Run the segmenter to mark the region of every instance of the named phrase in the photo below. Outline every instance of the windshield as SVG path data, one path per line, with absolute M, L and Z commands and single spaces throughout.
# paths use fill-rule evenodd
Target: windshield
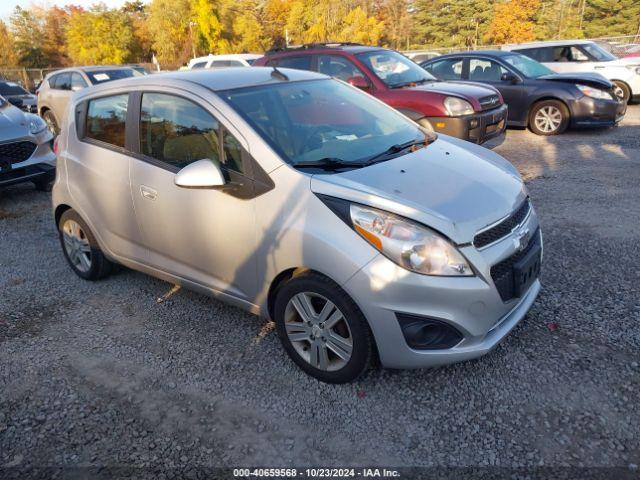
M 554 73 L 554 72 L 542 64 L 524 55 L 518 54 L 513 54 L 502 57 L 504 61 L 515 68 L 525 76 L 531 78 L 537 78 Z
M 236 89 L 219 92 L 222 98 L 241 114 L 262 138 L 291 165 L 337 158 L 342 161 L 364 163 L 373 156 L 381 154 L 391 147 L 425 137 L 417 125 L 372 97 L 334 79 L 291 82 Z
M 16 83 L 10 82 L 0 82 L 0 95 L 8 96 L 17 95 L 24 95 L 29 93 Z
M 391 50 L 380 50 L 357 54 L 356 56 L 379 78 L 387 85 L 392 88 L 400 87 L 409 85 L 413 83 L 423 83 L 429 81 L 434 81 L 437 79 L 415 63 L 399 53 Z
M 618 59 L 615 56 L 596 43 L 588 43 L 580 46 L 597 61 L 612 61 Z
M 126 68 L 122 69 L 105 69 L 90 71 L 86 71 L 87 76 L 90 78 L 92 84 L 98 84 L 110 81 L 132 77 L 137 76 L 143 76 L 143 74 L 131 68 Z

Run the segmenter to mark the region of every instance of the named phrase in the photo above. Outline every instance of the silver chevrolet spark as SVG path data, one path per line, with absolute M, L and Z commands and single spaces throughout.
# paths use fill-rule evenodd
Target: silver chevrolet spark
M 116 263 L 215 297 L 274 320 L 285 351 L 302 370 L 324 382 L 348 382 L 362 374 L 375 359 L 389 368 L 428 367 L 476 358 L 492 350 L 527 313 L 541 288 L 538 277 L 542 255 L 542 239 L 536 215 L 518 171 L 500 156 L 481 147 L 443 135 L 437 138 L 378 100 L 342 82 L 311 72 L 285 69 L 255 68 L 171 73 L 113 82 L 75 93 L 58 142 L 58 170 L 53 192 L 53 208 L 63 251 L 73 271 L 88 281 L 105 277 Z

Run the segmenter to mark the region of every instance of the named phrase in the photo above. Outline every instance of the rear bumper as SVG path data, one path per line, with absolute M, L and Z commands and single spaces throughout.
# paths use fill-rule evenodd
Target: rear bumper
M 501 107 L 487 111 L 459 117 L 424 117 L 429 121 L 436 132 L 449 135 L 479 144 L 503 134 L 506 128 L 508 108 L 506 104 Z
M 601 100 L 588 97 L 583 97 L 578 101 L 574 102 L 571 109 L 571 127 L 604 127 L 613 126 L 620 122 L 624 117 L 627 107 L 624 103 L 612 100 Z

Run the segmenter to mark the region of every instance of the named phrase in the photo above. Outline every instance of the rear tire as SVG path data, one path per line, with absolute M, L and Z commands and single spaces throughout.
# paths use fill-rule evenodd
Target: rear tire
M 531 131 L 537 135 L 548 136 L 560 134 L 566 130 L 569 124 L 570 118 L 570 114 L 568 109 L 565 104 L 557 100 L 545 100 L 534 104 L 530 111 L 528 125 Z
M 335 282 L 317 273 L 307 272 L 292 278 L 279 288 L 276 297 L 274 313 L 277 333 L 285 350 L 292 360 L 306 373 L 325 383 L 345 383 L 353 381 L 361 375 L 371 366 L 374 353 L 374 346 L 371 332 L 364 316 L 355 303 Z
M 71 209 L 64 212 L 61 217 L 58 226 L 60 243 L 65 257 L 73 271 L 80 277 L 86 280 L 96 280 L 104 278 L 110 274 L 112 270 L 112 263 L 104 256 L 94 236 L 82 218 L 73 210 Z
M 43 120 L 45 121 L 49 129 L 55 137 L 55 136 L 59 135 L 60 131 L 59 125 L 57 121 L 55 116 L 51 110 L 46 110 L 42 115 Z

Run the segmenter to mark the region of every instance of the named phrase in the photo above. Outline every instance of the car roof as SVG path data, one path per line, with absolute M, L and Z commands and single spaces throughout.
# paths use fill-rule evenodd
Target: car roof
M 160 73 L 152 75 L 134 77 L 107 82 L 92 87 L 93 92 L 104 89 L 110 89 L 116 86 L 122 87 L 142 85 L 157 85 L 166 81 L 169 85 L 172 81 L 190 82 L 204 87 L 213 91 L 217 91 L 290 82 L 323 79 L 329 79 L 329 76 L 309 71 L 284 68 L 279 68 L 275 70 L 286 76 L 289 80 L 283 80 L 277 75 L 272 75 L 275 69 L 271 67 L 250 67 L 248 68 L 234 68 L 214 70 L 207 69 L 197 70 L 188 70 Z
M 265 53 L 266 56 L 305 54 L 309 54 L 326 51 L 342 51 L 355 54 L 364 52 L 382 50 L 390 50 L 382 47 L 372 46 L 350 43 L 316 43 L 297 46 L 293 46 L 285 48 L 275 48 L 270 50 Z
M 116 69 L 134 69 L 129 65 L 97 65 L 95 66 L 85 66 L 69 67 L 56 70 L 47 74 L 47 77 L 55 75 L 62 73 L 78 71 L 86 72 L 91 71 L 91 72 L 98 71 L 104 71 Z
M 194 58 L 189 61 L 190 64 L 212 60 L 221 60 L 244 59 L 255 59 L 263 57 L 261 54 L 245 53 L 243 54 L 231 54 L 217 55 L 211 54 L 204 56 Z
M 532 42 L 516 44 L 511 44 L 503 45 L 502 48 L 503 50 L 518 49 L 526 48 L 545 47 L 562 46 L 569 45 L 578 45 L 591 44 L 595 42 L 588 40 L 577 40 L 564 40 L 548 41 Z
M 475 50 L 473 51 L 464 51 L 442 55 L 429 60 L 429 62 L 454 57 L 471 56 L 480 55 L 498 57 L 502 57 L 512 55 L 516 52 L 497 50 Z

